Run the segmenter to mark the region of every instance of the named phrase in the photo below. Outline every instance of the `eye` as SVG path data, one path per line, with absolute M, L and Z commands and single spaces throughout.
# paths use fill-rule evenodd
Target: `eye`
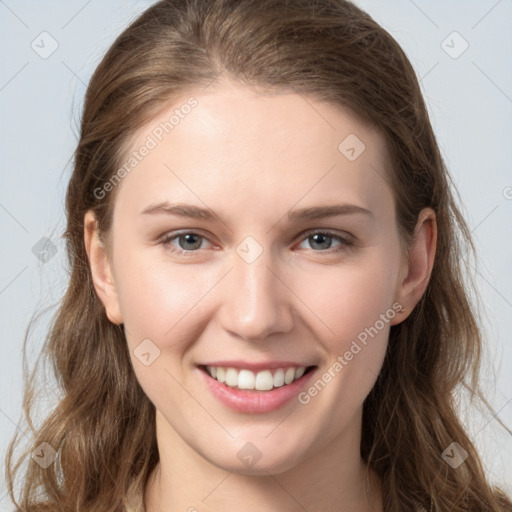
M 197 232 L 191 231 L 186 232 L 176 233 L 173 232 L 169 233 L 162 238 L 161 243 L 165 249 L 177 254 L 191 256 L 198 251 L 198 249 L 204 248 L 202 242 L 207 240 L 205 236 Z M 306 233 L 307 237 L 302 240 L 307 241 L 312 240 L 311 244 L 315 252 L 320 252 L 329 254 L 338 253 L 354 245 L 352 241 L 337 234 L 326 231 L 316 231 Z M 338 246 L 333 251 L 331 248 L 333 239 L 339 242 Z M 179 247 L 172 243 L 177 240 Z
M 165 249 L 173 253 L 182 254 L 194 252 L 201 247 L 203 239 L 207 239 L 204 236 L 196 232 L 191 231 L 189 232 L 184 232 L 176 234 L 174 233 L 169 233 L 165 235 L 161 242 Z M 180 247 L 178 248 L 171 242 L 176 239 Z
M 353 246 L 353 242 L 348 239 L 337 234 L 326 231 L 313 231 L 315 232 L 310 232 L 304 240 L 304 241 L 308 241 L 312 240 L 311 246 L 315 249 L 315 246 L 320 249 L 319 251 L 315 250 L 315 252 L 326 252 L 330 254 L 340 252 L 344 250 L 348 247 Z M 338 247 L 333 250 L 328 250 L 331 249 L 333 239 L 341 243 L 339 243 Z

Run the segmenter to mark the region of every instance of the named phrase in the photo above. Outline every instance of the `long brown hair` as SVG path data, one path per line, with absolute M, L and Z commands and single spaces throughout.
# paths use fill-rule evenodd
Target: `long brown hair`
M 36 367 L 26 379 L 24 411 L 33 432 L 30 444 L 14 464 L 13 454 L 19 435 L 11 441 L 6 459 L 9 494 L 23 512 L 46 511 L 121 512 L 130 487 L 141 489 L 159 460 L 155 428 L 155 409 L 139 385 L 131 365 L 123 328 L 110 322 L 94 289 L 84 243 L 84 215 L 89 208 L 95 211 L 101 233 L 109 234 L 115 193 L 96 194 L 120 167 L 130 138 L 176 96 L 191 87 L 207 85 L 222 73 L 249 87 L 289 91 L 344 107 L 377 128 L 385 139 L 390 157 L 385 167 L 394 193 L 399 230 L 404 243 L 409 243 L 421 209 L 431 206 L 437 214 L 438 242 L 435 263 L 426 293 L 405 321 L 391 328 L 386 358 L 377 382 L 364 403 L 361 456 L 382 478 L 384 510 L 411 512 L 419 506 L 438 511 L 512 511 L 512 502 L 498 489 L 493 489 L 486 480 L 479 457 L 456 412 L 454 394 L 464 388 L 487 404 L 478 387 L 482 339 L 479 327 L 479 309 L 468 299 L 475 287 L 464 261 L 464 251 L 475 255 L 470 233 L 454 198 L 455 189 L 441 156 L 413 67 L 396 41 L 365 12 L 344 0 L 163 0 L 150 7 L 117 38 L 92 76 L 86 94 L 79 139 L 66 198 L 67 226 L 65 232 L 71 278 L 41 353 L 52 365 L 60 393 L 57 405 L 36 429 L 29 418 L 36 399 L 34 382 Z M 54 463 L 44 468 L 27 457 L 45 441 L 58 453 Z M 444 461 L 441 454 L 455 441 L 469 454 L 456 470 Z M 15 501 L 14 479 L 26 457 L 29 464 L 25 471 L 20 503 Z

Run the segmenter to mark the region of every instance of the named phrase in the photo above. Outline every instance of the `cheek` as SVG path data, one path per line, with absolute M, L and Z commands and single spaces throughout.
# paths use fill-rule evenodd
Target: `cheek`
M 199 336 L 207 314 L 208 293 L 213 290 L 219 278 L 215 270 L 201 273 L 196 265 L 186 264 L 180 265 L 167 260 L 163 250 L 156 248 L 151 250 L 129 251 L 129 256 L 118 261 L 116 275 L 119 302 L 129 346 L 133 350 L 144 339 L 148 338 L 154 341 L 162 351 L 162 356 L 182 353 Z
M 390 326 L 389 320 L 394 318 L 395 312 L 392 308 L 395 298 L 398 263 L 391 254 L 387 259 L 381 250 L 366 253 L 363 257 L 340 263 L 339 266 L 324 267 L 313 276 L 303 277 L 297 283 L 298 296 L 305 298 L 304 302 L 319 320 L 315 323 L 324 325 L 318 333 L 321 338 L 328 341 L 332 349 L 344 351 L 353 339 L 377 322 L 379 330 L 388 331 Z M 381 315 L 387 316 L 382 326 Z
M 392 251 L 374 250 L 350 264 L 342 264 L 336 270 L 332 267 L 325 270 L 325 279 L 314 279 L 315 286 L 311 281 L 302 291 L 309 299 L 308 305 L 323 322 L 318 322 L 318 337 L 328 355 L 326 366 L 322 368 L 310 397 L 321 391 L 326 403 L 335 403 L 340 405 L 335 414 L 338 422 L 343 423 L 362 403 L 372 388 L 379 373 L 386 353 L 391 322 L 396 317 L 396 310 L 392 307 L 395 300 L 396 281 L 398 270 L 398 261 Z M 318 283 L 327 283 L 319 288 Z M 323 400 L 317 401 L 317 408 Z
M 193 281 L 191 266 L 185 271 L 176 265 L 171 265 L 162 258 L 155 257 L 156 251 L 146 250 L 137 252 L 133 249 L 128 257 L 120 259 L 117 264 L 118 295 L 130 356 L 135 374 L 146 395 L 158 409 L 186 407 L 188 395 L 183 393 L 179 383 L 183 382 L 186 351 L 199 335 L 200 324 L 197 320 L 198 301 L 205 292 L 198 287 L 201 280 L 197 277 Z M 144 354 L 149 354 L 145 361 Z
M 154 259 L 151 262 L 148 253 L 131 250 L 128 257 L 120 258 L 116 265 L 116 281 L 119 304 L 126 330 L 134 343 L 139 339 L 147 338 L 161 340 L 166 332 L 171 329 L 179 317 L 185 314 L 187 308 L 190 309 L 192 298 L 188 289 L 182 285 L 182 281 L 172 266 L 166 266 Z
M 330 438 L 343 429 L 360 408 L 373 387 L 382 367 L 387 348 L 391 321 L 397 313 L 392 307 L 393 300 L 388 279 L 378 279 L 380 272 L 372 273 L 367 265 L 364 269 L 352 269 L 346 273 L 342 271 L 333 281 L 328 299 L 317 303 L 317 308 L 324 323 L 328 325 L 332 332 L 320 339 L 327 356 L 325 364 L 320 369 L 316 378 L 299 398 L 300 402 L 310 408 L 311 415 L 319 418 L 318 429 L 324 429 L 325 439 Z M 326 417 L 330 418 L 327 426 Z

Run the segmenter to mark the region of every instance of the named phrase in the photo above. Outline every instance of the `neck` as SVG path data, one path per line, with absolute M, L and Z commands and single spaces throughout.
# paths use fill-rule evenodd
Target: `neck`
M 262 470 L 260 474 L 245 475 L 220 468 L 196 452 L 177 434 L 157 410 L 157 432 L 160 460 L 147 482 L 144 497 L 144 508 L 146 512 L 180 511 L 195 512 L 218 512 L 232 509 L 241 512 L 260 510 L 283 510 L 294 512 L 382 512 L 380 481 L 376 474 L 367 468 L 359 453 L 360 435 L 354 436 L 360 429 L 349 428 L 343 433 L 308 459 L 300 462 L 290 470 L 276 474 Z

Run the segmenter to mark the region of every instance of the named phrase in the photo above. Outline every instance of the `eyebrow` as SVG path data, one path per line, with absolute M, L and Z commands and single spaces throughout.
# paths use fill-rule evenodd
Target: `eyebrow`
M 371 211 L 362 207 L 351 204 L 335 204 L 330 205 L 311 207 L 291 211 L 287 213 L 288 221 L 314 220 L 344 215 L 363 214 L 370 217 L 374 217 Z M 141 211 L 141 215 L 152 215 L 163 214 L 212 221 L 219 217 L 209 209 L 182 203 L 172 204 L 166 201 L 158 203 L 152 204 L 148 206 Z

